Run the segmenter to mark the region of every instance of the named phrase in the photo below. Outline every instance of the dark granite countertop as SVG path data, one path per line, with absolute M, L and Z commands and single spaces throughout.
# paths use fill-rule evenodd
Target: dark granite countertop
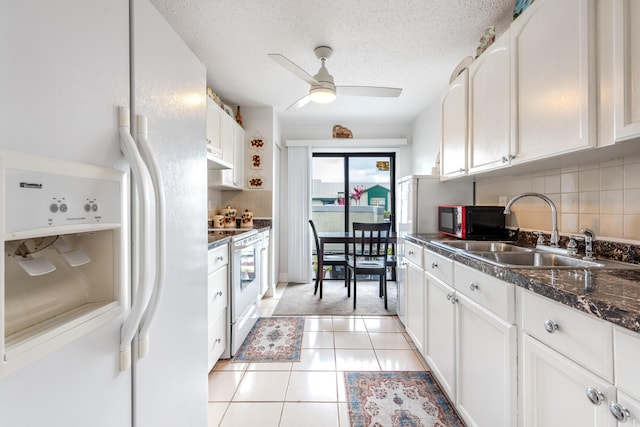
M 265 222 L 263 219 L 262 222 L 254 222 L 254 228 L 242 228 L 220 229 L 209 229 L 208 238 L 208 250 L 210 250 L 225 244 L 230 243 L 232 236 L 240 234 L 243 232 L 249 232 L 256 229 L 258 233 L 271 228 L 271 222 Z
M 419 244 L 432 251 L 495 277 L 589 314 L 634 331 L 640 332 L 640 269 L 596 269 L 592 270 L 578 269 L 511 269 L 499 267 L 464 255 L 464 254 L 443 248 L 430 243 L 431 240 L 442 240 L 442 236 L 437 234 L 406 235 L 406 240 Z

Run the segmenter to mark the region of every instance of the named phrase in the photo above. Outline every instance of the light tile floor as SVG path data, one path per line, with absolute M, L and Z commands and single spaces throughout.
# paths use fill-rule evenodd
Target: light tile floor
M 300 362 L 274 363 L 231 363 L 227 360 L 220 360 L 209 375 L 209 426 L 234 427 L 300 427 L 348 427 L 349 423 L 343 375 L 344 371 L 359 370 L 410 371 L 427 369 L 426 364 L 415 348 L 397 317 L 339 316 L 305 316 L 304 335 Z M 278 286 L 275 298 L 263 299 L 260 310 L 261 316 L 271 316 L 284 287 Z

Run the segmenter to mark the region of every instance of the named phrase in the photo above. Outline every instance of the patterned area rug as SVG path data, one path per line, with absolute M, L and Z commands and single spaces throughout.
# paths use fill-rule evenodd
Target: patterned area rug
M 300 361 L 300 355 L 304 324 L 304 317 L 266 317 L 258 319 L 237 353 L 234 357 L 233 362 L 277 362 Z
M 453 406 L 435 381 L 430 372 L 345 372 L 345 378 L 350 421 L 351 427 L 376 427 L 380 426 L 407 427 L 461 427 L 465 425 L 456 412 Z

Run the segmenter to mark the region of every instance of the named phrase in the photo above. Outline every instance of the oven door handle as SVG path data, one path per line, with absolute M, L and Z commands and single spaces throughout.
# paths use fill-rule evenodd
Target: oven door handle
M 142 157 L 145 162 L 151 178 L 156 203 L 155 210 L 155 234 L 156 238 L 155 267 L 155 282 L 152 290 L 152 294 L 148 305 L 141 320 L 138 338 L 138 358 L 142 358 L 148 353 L 149 347 L 149 331 L 154 319 L 161 296 L 165 279 L 166 238 L 165 227 L 165 196 L 163 184 L 156 157 L 152 149 L 147 136 L 147 117 L 139 115 L 137 117 L 137 137 Z
M 137 263 L 139 267 L 131 279 L 132 283 L 137 282 L 135 293 L 129 314 L 121 326 L 120 336 L 120 371 L 127 371 L 131 366 L 131 353 L 132 341 L 138 328 L 143 315 L 152 295 L 151 282 L 148 276 L 148 220 L 150 216 L 150 191 L 148 182 L 147 169 L 130 132 L 130 124 L 129 109 L 125 107 L 119 107 L 118 116 L 118 121 L 121 149 L 129 163 L 133 176 L 133 181 L 135 186 L 138 206 L 140 212 L 138 228 L 141 234 L 140 239 L 143 243 L 139 248 L 139 258 Z

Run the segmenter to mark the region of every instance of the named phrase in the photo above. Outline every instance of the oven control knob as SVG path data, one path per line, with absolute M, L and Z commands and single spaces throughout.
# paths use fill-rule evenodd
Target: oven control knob
M 92 203 L 91 209 L 93 212 L 97 212 L 99 210 L 99 206 L 98 205 L 94 203 L 93 205 Z
M 59 206 L 60 212 L 64 213 L 67 212 L 68 208 L 68 206 L 64 203 L 63 203 Z
M 88 203 L 87 202 L 84 206 L 84 211 L 86 212 L 90 212 L 91 208 L 91 205 Z
M 49 208 L 52 213 L 54 213 L 58 212 L 58 208 L 59 209 L 57 204 L 53 203 L 52 203 Z

